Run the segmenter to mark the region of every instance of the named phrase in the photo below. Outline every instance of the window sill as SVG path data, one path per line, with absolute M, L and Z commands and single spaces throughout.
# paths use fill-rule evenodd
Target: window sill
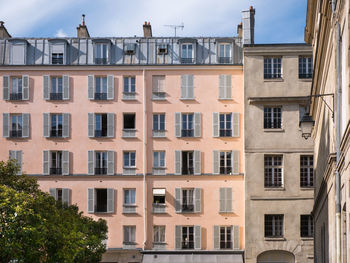
M 137 99 L 135 98 L 123 98 L 120 100 L 125 101 L 137 101 Z
M 185 101 L 195 101 L 195 98 L 180 98 L 180 100 Z
M 166 98 L 152 98 L 152 101 L 166 101 Z
M 218 98 L 219 101 L 233 101 L 233 98 Z
M 285 241 L 287 240 L 283 237 L 265 237 L 264 240 L 267 241 Z
M 265 129 L 264 127 L 263 131 L 266 132 L 284 132 L 286 131 L 282 128 L 275 128 Z
M 310 191 L 316 189 L 312 186 L 313 187 L 309 186 L 311 187 L 300 187 L 300 190 L 303 191 Z
M 283 187 L 273 187 L 269 188 L 265 187 L 264 190 L 267 191 L 285 191 L 285 188 Z
M 265 79 L 264 77 L 264 82 L 284 82 L 284 79 L 282 78 L 277 78 Z
M 312 241 L 315 239 L 312 237 L 301 237 L 301 240 L 306 241 Z
M 299 81 L 306 82 L 312 82 L 312 78 L 299 78 Z
M 219 211 L 219 214 L 232 214 L 235 212 L 231 211 Z

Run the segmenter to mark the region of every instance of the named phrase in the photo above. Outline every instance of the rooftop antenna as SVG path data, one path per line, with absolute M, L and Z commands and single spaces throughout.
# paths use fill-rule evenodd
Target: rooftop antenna
M 178 35 L 176 33 L 178 28 L 180 28 L 182 31 L 184 27 L 184 23 L 182 21 L 181 25 L 164 25 L 164 26 L 173 28 L 175 33 L 175 37 Z

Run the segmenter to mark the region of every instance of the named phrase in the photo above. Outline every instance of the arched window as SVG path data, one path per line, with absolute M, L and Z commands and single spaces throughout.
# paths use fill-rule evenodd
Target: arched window
M 270 250 L 272 251 L 267 251 L 262 253 L 258 256 L 257 261 L 259 263 L 293 263 L 295 262 L 295 258 L 293 254 L 287 251 L 279 250 Z

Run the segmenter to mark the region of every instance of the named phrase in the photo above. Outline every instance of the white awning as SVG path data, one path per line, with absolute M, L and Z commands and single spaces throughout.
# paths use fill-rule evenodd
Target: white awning
M 165 189 L 153 189 L 153 195 L 160 196 L 164 196 L 165 194 Z
M 165 262 L 170 263 L 243 263 L 243 254 L 144 254 L 142 263 L 161 263 Z

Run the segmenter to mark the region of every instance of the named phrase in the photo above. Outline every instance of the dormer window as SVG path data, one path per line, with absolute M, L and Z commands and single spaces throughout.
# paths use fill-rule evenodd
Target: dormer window
M 94 60 L 95 64 L 107 64 L 108 59 L 108 47 L 107 43 L 96 43 L 95 46 L 95 55 Z
M 158 47 L 158 53 L 159 55 L 163 55 L 168 54 L 168 45 L 166 44 L 160 44 Z
M 186 64 L 192 64 L 194 61 L 194 48 L 192 43 L 185 43 L 181 45 L 181 63 Z
M 67 45 L 66 40 L 58 39 L 54 39 L 50 41 L 50 64 L 55 65 L 62 65 L 66 63 L 65 55 L 66 53 L 66 47 Z
M 28 41 L 22 40 L 13 40 L 15 41 L 11 41 L 10 50 L 10 64 L 15 65 L 25 65 L 26 63 L 27 42 Z
M 134 55 L 136 52 L 136 43 L 127 43 L 124 48 L 124 54 L 129 55 Z
M 221 64 L 228 64 L 232 62 L 232 60 L 231 49 L 232 45 L 228 43 L 221 43 L 220 45 L 219 43 L 219 47 L 218 62 Z

